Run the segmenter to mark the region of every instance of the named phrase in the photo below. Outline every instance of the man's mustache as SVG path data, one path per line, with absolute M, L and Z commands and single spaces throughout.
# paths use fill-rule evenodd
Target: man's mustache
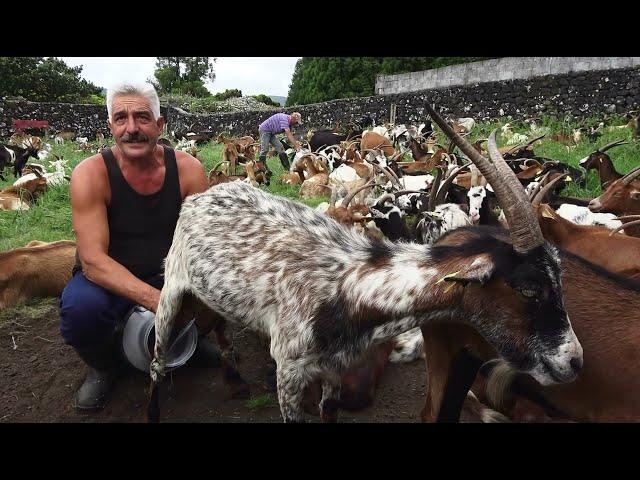
M 149 141 L 149 137 L 143 133 L 139 132 L 132 134 L 125 133 L 121 138 L 121 141 L 125 143 L 142 142 L 147 142 Z

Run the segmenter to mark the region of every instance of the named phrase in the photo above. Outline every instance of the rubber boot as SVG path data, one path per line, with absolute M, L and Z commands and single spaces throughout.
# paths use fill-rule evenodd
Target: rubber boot
M 286 171 L 289 171 L 290 165 L 289 160 L 286 153 L 285 152 L 281 152 L 279 155 L 280 161 L 283 167 Z
M 74 399 L 74 406 L 77 411 L 82 412 L 92 412 L 100 410 L 105 406 L 109 399 L 109 394 L 116 380 L 118 362 L 116 349 L 114 347 L 114 342 L 110 342 L 105 345 L 79 348 L 75 348 L 76 352 L 88 367 L 88 372 L 83 384 L 76 393 Z
M 260 155 L 259 157 L 259 161 L 264 165 L 266 173 L 266 176 L 271 177 L 272 175 L 272 173 L 269 168 L 267 163 L 267 159 L 266 155 Z

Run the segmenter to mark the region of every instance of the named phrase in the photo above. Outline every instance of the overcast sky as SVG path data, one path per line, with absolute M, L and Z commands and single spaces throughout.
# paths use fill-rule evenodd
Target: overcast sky
M 216 80 L 212 83 L 205 84 L 212 93 L 218 93 L 230 88 L 240 89 L 244 95 L 266 94 L 286 97 L 296 63 L 298 57 L 218 57 L 215 64 Z M 143 82 L 153 77 L 155 66 L 155 57 L 60 57 L 67 65 L 74 66 L 83 65 L 82 77 L 98 86 L 107 88 L 113 84 L 122 81 L 132 81 Z

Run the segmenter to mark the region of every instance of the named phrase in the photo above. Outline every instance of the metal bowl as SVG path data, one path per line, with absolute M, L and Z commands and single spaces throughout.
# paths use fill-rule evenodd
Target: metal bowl
M 154 313 L 140 306 L 134 306 L 125 318 L 125 324 L 123 332 L 123 349 L 126 358 L 134 367 L 144 372 L 149 373 L 155 342 L 155 317 Z M 195 324 L 195 319 L 192 319 L 178 334 L 168 350 L 166 361 L 166 371 L 171 371 L 185 364 L 192 356 L 196 349 L 198 338 L 197 328 Z

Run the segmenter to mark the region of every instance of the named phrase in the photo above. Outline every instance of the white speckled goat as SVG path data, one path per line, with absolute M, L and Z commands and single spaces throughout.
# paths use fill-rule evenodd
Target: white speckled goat
M 544 241 L 532 209 L 516 177 L 499 155 L 492 135 L 491 162 L 477 153 L 468 153 L 496 190 L 510 224 L 513 243 L 479 226 L 453 230 L 433 246 L 368 238 L 307 206 L 268 193 L 239 182 L 219 185 L 185 199 L 165 265 L 165 280 L 155 321 L 156 331 L 155 355 L 151 365 L 151 394 L 147 412 L 149 421 L 159 420 L 158 386 L 165 373 L 166 353 L 175 318 L 184 294 L 194 295 L 219 316 L 270 336 L 270 352 L 277 365 L 278 402 L 285 422 L 303 422 L 303 391 L 312 379 L 322 379 L 321 417 L 324 421 L 337 419 L 326 408 L 340 393 L 340 377 L 369 347 L 430 321 L 466 321 L 478 330 L 510 364 L 545 384 L 573 381 L 582 363 L 582 349 L 572 329 L 563 304 L 558 256 L 555 248 Z

